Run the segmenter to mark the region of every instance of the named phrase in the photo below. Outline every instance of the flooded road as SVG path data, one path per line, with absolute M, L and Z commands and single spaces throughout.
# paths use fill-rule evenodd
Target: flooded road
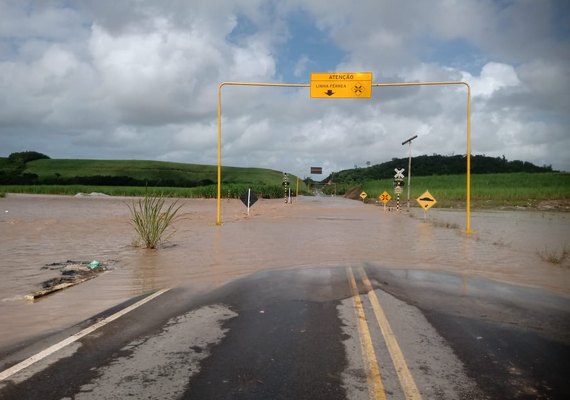
M 298 267 L 365 263 L 384 268 L 448 271 L 540 288 L 570 296 L 570 267 L 568 257 L 559 265 L 545 260 L 550 256 L 559 258 L 565 249 L 570 250 L 570 215 L 560 213 L 510 211 L 476 211 L 472 213 L 473 234 L 464 235 L 465 211 L 431 209 L 425 221 L 422 210 L 414 209 L 410 212 L 386 213 L 379 207 L 345 199 L 328 197 L 300 198 L 296 204 L 288 205 L 279 200 L 259 200 L 248 215 L 239 199 L 222 202 L 222 226 L 215 226 L 216 200 L 180 200 L 184 219 L 175 225 L 175 232 L 165 247 L 158 250 L 146 250 L 133 246 L 134 231 L 129 222 L 128 198 L 9 195 L 0 201 L 0 255 L 0 348 L 74 324 L 132 297 L 156 289 L 175 286 L 194 287 L 196 291 L 206 290 L 259 270 Z M 41 282 L 55 276 L 55 272 L 43 269 L 44 265 L 68 260 L 108 262 L 113 268 L 95 279 L 31 303 L 24 301 L 24 295 L 38 289 Z

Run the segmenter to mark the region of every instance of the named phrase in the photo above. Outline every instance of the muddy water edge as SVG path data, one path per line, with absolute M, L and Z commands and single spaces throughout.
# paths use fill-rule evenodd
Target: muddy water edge
M 303 197 L 291 205 L 279 200 L 259 200 L 248 215 L 240 200 L 222 200 L 222 226 L 216 226 L 216 199 L 179 199 L 183 219 L 175 225 L 170 240 L 158 250 L 147 250 L 134 246 L 134 231 L 129 222 L 129 205 L 134 199 L 111 197 L 79 197 L 8 194 L 0 203 L 0 349 L 32 337 L 70 326 L 132 297 L 161 288 L 179 286 L 207 290 L 249 273 L 265 269 L 324 266 L 371 265 L 380 268 L 402 268 L 447 271 L 540 288 L 570 297 L 570 238 L 570 214 L 534 211 L 473 211 L 471 216 L 472 234 L 465 234 L 465 211 L 432 209 L 426 216 L 419 208 L 399 213 L 385 211 L 380 207 L 341 198 L 321 197 Z M 33 303 L 25 301 L 24 295 L 40 288 L 41 282 L 57 276 L 58 271 L 42 268 L 49 264 L 69 261 L 103 261 L 112 268 L 94 279 L 51 295 Z

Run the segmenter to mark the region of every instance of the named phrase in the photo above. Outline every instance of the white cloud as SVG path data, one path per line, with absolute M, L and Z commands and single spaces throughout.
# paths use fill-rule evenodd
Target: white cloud
M 472 93 L 474 97 L 479 96 L 488 98 L 496 92 L 504 88 L 519 86 L 520 82 L 514 67 L 509 65 L 491 62 L 484 65 L 482 69 L 479 77 L 474 77 L 467 73 L 463 73 L 463 80 L 468 81 L 473 88 Z
M 296 77 L 301 77 L 306 76 L 307 72 L 307 68 L 311 61 L 309 57 L 305 55 L 303 55 L 299 58 L 295 64 L 293 74 Z
M 369 0 L 350 7 L 340 0 L 267 2 L 262 0 L 169 2 L 100 0 L 95 2 L 37 2 L 28 10 L 24 2 L 0 1 L 0 6 L 0 79 L 0 156 L 25 149 L 44 151 L 54 157 L 139 158 L 215 164 L 216 160 L 217 85 L 224 81 L 275 81 L 284 74 L 279 61 L 284 42 L 292 49 L 289 76 L 308 77 L 309 68 L 320 70 L 320 59 L 304 49 L 303 42 L 287 43 L 293 38 L 288 13 L 305 13 L 343 54 L 335 70 L 374 71 L 374 82 L 467 80 L 472 86 L 472 151 L 549 164 L 570 171 L 567 130 L 570 112 L 569 38 L 554 31 L 553 2 L 499 2 L 485 0 L 416 2 L 401 2 Z M 414 144 L 415 154 L 460 154 L 465 151 L 466 104 L 465 87 L 375 88 L 372 101 L 309 99 L 308 89 L 228 87 L 223 87 L 223 133 L 224 163 L 238 165 L 261 165 L 281 170 L 301 170 L 299 163 L 321 164 L 335 170 L 371 161 L 375 163 L 408 155 L 400 142 L 416 132 L 421 136 Z

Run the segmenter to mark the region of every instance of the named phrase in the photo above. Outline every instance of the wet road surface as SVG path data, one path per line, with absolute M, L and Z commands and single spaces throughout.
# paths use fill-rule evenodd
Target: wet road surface
M 565 376 L 570 366 L 570 303 L 568 299 L 540 290 L 447 272 L 384 268 L 381 264 L 349 264 L 337 266 L 287 269 L 258 272 L 211 291 L 194 286 L 169 290 L 121 317 L 84 336 L 32 365 L 0 380 L 0 399 L 106 399 L 131 397 L 141 399 L 370 399 L 564 399 L 570 397 L 570 386 Z M 4 371 L 42 350 L 146 297 L 140 296 L 69 329 L 1 351 L 0 370 Z

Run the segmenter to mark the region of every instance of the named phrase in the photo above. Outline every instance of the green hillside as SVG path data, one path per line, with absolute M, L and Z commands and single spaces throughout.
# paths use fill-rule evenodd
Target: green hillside
M 138 195 L 144 192 L 147 188 L 174 196 L 189 197 L 215 197 L 217 192 L 217 166 L 154 161 L 130 160 L 91 160 L 65 159 L 35 158 L 40 153 L 25 152 L 15 153 L 8 158 L 0 158 L 0 192 L 42 193 L 51 194 L 73 194 L 79 192 L 99 191 L 117 195 Z M 279 197 L 283 196 L 282 181 L 282 172 L 268 169 L 258 168 L 226 167 L 222 166 L 222 188 L 224 197 L 236 197 L 249 187 L 265 197 Z M 300 192 L 307 190 L 304 182 L 300 182 Z M 291 175 L 291 184 L 297 178 Z
M 204 181 L 217 182 L 217 166 L 156 161 L 126 160 L 83 160 L 61 159 L 45 159 L 28 162 L 24 172 L 38 175 L 40 181 L 56 177 L 65 178 L 103 176 L 126 176 L 141 181 L 146 181 L 157 183 L 171 181 L 179 182 L 190 181 L 200 182 Z M 229 183 L 248 183 L 281 184 L 282 172 L 267 169 L 257 168 L 222 167 L 222 182 Z
M 158 186 L 156 185 L 185 187 L 200 186 L 217 183 L 217 166 L 154 161 L 130 160 L 90 160 L 68 159 L 40 159 L 27 162 L 19 171 L 7 158 L 0 158 L 0 174 L 3 173 L 5 180 L 14 178 L 15 182 L 5 181 L 1 183 L 8 184 L 12 183 L 19 184 L 67 184 L 90 183 L 100 178 L 99 184 L 107 185 L 116 182 L 119 186 L 121 179 L 107 179 L 109 178 L 124 178 L 126 184 L 133 186 L 141 185 Z M 226 167 L 222 166 L 222 183 L 233 183 L 281 185 L 282 172 L 268 169 L 257 168 Z M 17 181 L 16 171 L 24 181 Z

